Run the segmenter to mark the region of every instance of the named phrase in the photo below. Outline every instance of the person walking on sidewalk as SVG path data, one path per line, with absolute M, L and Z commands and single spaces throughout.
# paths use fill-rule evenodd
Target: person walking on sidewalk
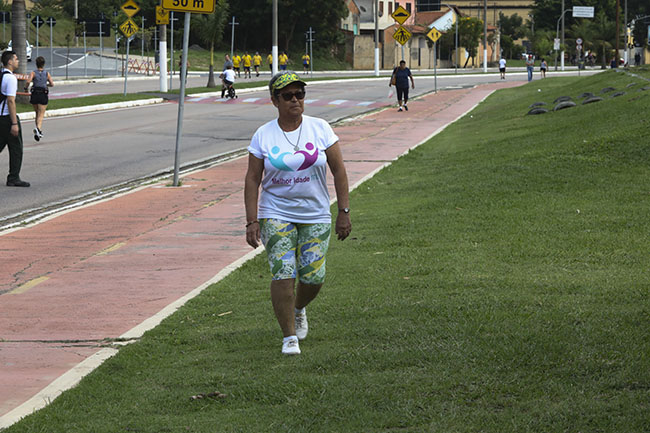
M 248 74 L 248 78 L 251 79 L 251 70 L 252 56 L 247 52 L 246 51 L 243 57 L 242 56 L 242 60 L 244 71 L 244 77 L 245 79 Z
M 9 150 L 9 172 L 6 183 L 7 186 L 22 187 L 29 187 L 31 184 L 20 179 L 20 172 L 22 164 L 23 152 L 23 147 L 22 132 L 19 118 L 16 111 L 16 102 L 15 98 L 18 84 L 17 79 L 13 73 L 19 66 L 19 61 L 18 57 L 14 51 L 7 50 L 2 54 L 1 59 L 4 69 L 0 74 L 0 153 L 7 146 Z
M 35 110 L 35 127 L 33 131 L 35 141 L 39 141 L 43 137 L 42 126 L 44 115 L 46 111 L 49 100 L 48 94 L 49 92 L 48 87 L 53 87 L 54 83 L 50 73 L 44 70 L 45 62 L 45 58 L 39 55 L 36 59 L 37 69 L 31 72 L 26 82 L 25 89 L 26 91 L 31 83 L 33 83 L 31 91 L 30 102 Z
M 528 82 L 532 81 L 534 68 L 535 63 L 532 54 L 529 54 L 526 60 L 526 65 L 528 76 Z
M 410 69 L 406 67 L 406 62 L 401 59 L 399 67 L 394 68 L 389 87 L 395 84 L 399 107 L 398 110 L 400 112 L 404 110 L 408 111 L 408 106 L 407 106 L 409 90 L 409 77 L 411 82 L 411 86 L 414 90 L 414 81 Z
M 259 53 L 257 51 L 253 57 L 253 63 L 256 74 L 256 77 L 259 77 L 259 70 L 262 62 L 262 58 Z
M 326 177 L 327 165 L 332 172 L 338 204 L 335 232 L 342 241 L 351 233 L 348 180 L 337 136 L 325 120 L 304 115 L 305 83 L 292 71 L 284 71 L 274 75 L 269 84 L 272 103 L 278 109 L 278 118 L 264 124 L 255 133 L 249 146 L 248 168 L 245 179 L 246 242 L 255 249 L 262 241 L 266 249 L 272 277 L 270 290 L 273 309 L 283 334 L 282 354 L 300 355 L 299 340 L 306 339 L 308 328 L 305 307 L 316 297 L 324 282 L 326 259 L 331 229 L 330 201 Z
M 541 59 L 540 68 L 541 78 L 546 78 L 546 72 L 548 67 L 547 63 L 544 58 Z
M 506 59 L 502 57 L 499 61 L 499 67 L 500 75 L 500 79 L 505 80 L 506 68 Z
M 183 58 L 184 56 L 182 53 L 179 58 L 179 64 L 178 62 L 179 72 L 179 79 L 181 82 L 181 86 L 183 82 L 183 78 L 185 79 L 184 80 L 185 84 L 187 84 L 187 79 L 189 71 L 190 65 L 189 59 L 190 58 L 186 59 L 186 68 L 184 78 L 183 76 L 182 73 Z

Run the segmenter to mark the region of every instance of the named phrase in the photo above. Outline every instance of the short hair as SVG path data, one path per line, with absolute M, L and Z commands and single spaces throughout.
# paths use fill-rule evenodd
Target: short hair
M 11 60 L 16 53 L 15 51 L 8 50 L 4 52 L 3 53 L 1 59 L 3 66 L 7 67 L 10 60 Z
M 43 68 L 45 64 L 45 58 L 42 56 L 38 56 L 36 59 L 36 64 L 37 68 Z
M 406 64 L 405 60 L 402 60 L 399 62 L 401 66 L 402 63 Z

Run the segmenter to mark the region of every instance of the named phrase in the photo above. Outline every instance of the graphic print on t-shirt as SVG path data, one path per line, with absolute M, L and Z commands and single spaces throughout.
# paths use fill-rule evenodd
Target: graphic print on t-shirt
M 287 152 L 280 153 L 280 149 L 279 146 L 274 146 L 271 150 L 269 157 L 270 161 L 275 168 L 285 171 L 299 171 L 307 169 L 313 165 L 318 160 L 318 150 L 313 143 L 309 142 L 305 145 L 305 150 L 299 150 L 293 153 Z

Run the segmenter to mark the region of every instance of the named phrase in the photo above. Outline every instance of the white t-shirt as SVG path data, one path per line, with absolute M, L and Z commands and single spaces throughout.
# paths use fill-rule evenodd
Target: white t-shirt
M 16 96 L 17 88 L 17 79 L 11 71 L 5 69 L 1 69 L 0 73 L 4 73 L 4 70 L 8 72 L 3 76 L 0 91 L 3 95 L 8 96 Z M 10 115 L 6 100 L 0 105 L 2 110 L 0 113 L 1 116 Z
M 248 150 L 254 157 L 264 160 L 264 172 L 258 210 L 258 218 L 272 218 L 295 223 L 331 223 L 330 202 L 326 179 L 327 165 L 325 150 L 338 141 L 338 137 L 327 122 L 321 119 L 303 115 L 301 127 L 292 132 L 285 132 L 279 127 L 277 119 L 273 120 L 260 127 L 253 136 Z M 300 137 L 298 151 L 293 147 Z
M 227 69 L 223 71 L 224 75 L 224 79 L 233 83 L 235 82 L 235 72 L 231 69 Z
M 506 66 L 506 60 L 502 58 L 502 59 L 499 60 L 499 67 L 501 68 L 505 68 Z

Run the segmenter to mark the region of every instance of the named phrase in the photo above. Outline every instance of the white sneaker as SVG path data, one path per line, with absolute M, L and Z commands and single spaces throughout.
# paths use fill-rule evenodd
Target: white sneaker
M 282 351 L 283 354 L 288 355 L 297 355 L 301 353 L 299 346 L 299 343 L 297 338 L 291 338 L 283 342 Z
M 295 328 L 296 334 L 299 340 L 303 340 L 306 338 L 308 331 L 308 324 L 307 319 L 306 312 L 303 308 L 303 313 L 296 313 L 295 318 Z
M 402 112 L 403 110 L 401 106 L 398 108 L 398 112 Z

